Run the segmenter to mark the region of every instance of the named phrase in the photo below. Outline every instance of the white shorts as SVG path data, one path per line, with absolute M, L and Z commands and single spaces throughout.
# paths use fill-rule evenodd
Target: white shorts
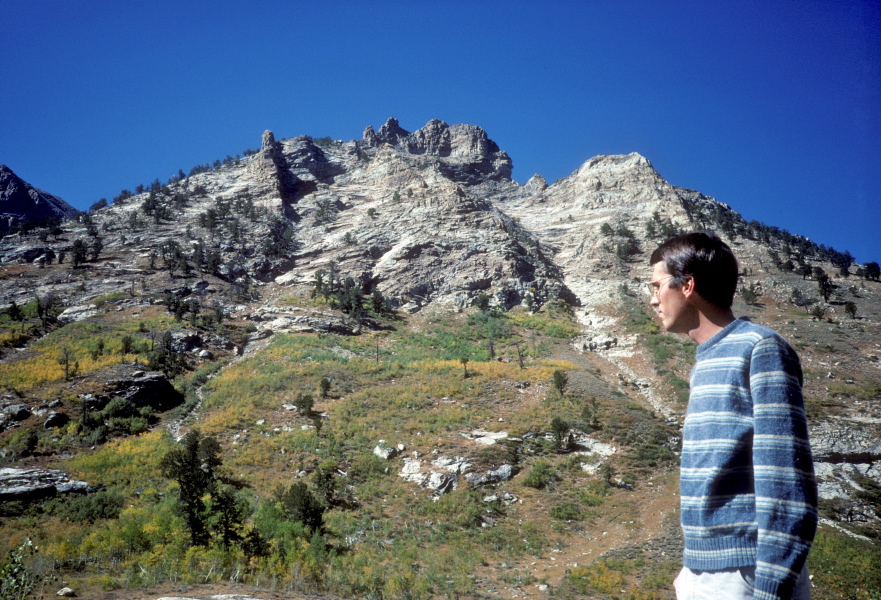
M 674 582 L 677 600 L 751 600 L 753 596 L 755 575 L 755 567 L 747 567 L 710 571 L 695 571 L 684 567 Z M 801 572 L 792 600 L 810 600 L 811 594 L 811 586 L 806 567 Z

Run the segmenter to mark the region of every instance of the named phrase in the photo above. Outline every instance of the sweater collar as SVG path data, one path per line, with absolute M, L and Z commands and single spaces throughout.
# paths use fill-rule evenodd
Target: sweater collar
M 696 355 L 699 355 L 707 351 L 722 339 L 733 331 L 749 321 L 749 319 L 745 317 L 740 317 L 730 323 L 708 340 L 698 346 L 696 350 Z

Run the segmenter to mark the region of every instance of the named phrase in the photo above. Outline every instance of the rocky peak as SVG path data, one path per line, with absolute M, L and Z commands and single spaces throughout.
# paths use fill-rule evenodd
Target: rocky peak
M 369 147 L 373 147 L 377 145 L 378 141 L 377 136 L 374 129 L 372 125 L 368 125 L 365 129 L 362 136 L 362 144 Z
M 5 165 L 0 164 L 0 236 L 13 229 L 18 225 L 27 221 L 38 221 L 43 219 L 52 218 L 62 220 L 73 218 L 80 212 L 59 197 L 34 187 L 19 177 L 9 168 Z
M 477 126 L 464 124 L 449 125 L 440 119 L 433 119 L 420 129 L 412 133 L 408 133 L 400 127 L 395 119 L 390 120 L 380 128 L 377 137 L 380 141 L 390 143 L 408 155 L 431 157 L 439 158 L 438 169 L 443 176 L 455 182 L 473 185 L 495 180 L 510 180 L 513 167 L 510 157 L 491 140 L 483 129 Z
M 400 127 L 396 118 L 390 118 L 381 126 L 377 136 L 378 140 L 392 145 L 396 145 L 401 141 L 406 139 L 409 134 L 407 131 Z
M 450 127 L 443 121 L 436 119 L 432 119 L 422 128 L 411 134 L 407 138 L 407 150 L 412 154 L 428 154 L 441 157 L 449 156 L 451 153 L 451 140 Z
M 602 187 L 609 188 L 620 187 L 624 182 L 644 183 L 648 180 L 663 180 L 646 158 L 635 152 L 627 155 L 605 155 L 592 158 L 585 162 L 569 179 L 584 180 L 591 180 Z
M 527 182 L 524 186 L 524 191 L 530 193 L 540 193 L 549 187 L 544 177 L 539 174 L 534 174 Z

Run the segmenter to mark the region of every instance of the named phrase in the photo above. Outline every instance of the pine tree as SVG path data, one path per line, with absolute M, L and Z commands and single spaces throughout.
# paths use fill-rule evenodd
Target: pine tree
M 74 269 L 85 262 L 87 258 L 87 253 L 88 251 L 87 246 L 83 240 L 78 239 L 73 242 L 72 257 L 72 265 Z
M 206 518 L 206 507 L 202 497 L 215 490 L 217 483 L 215 471 L 221 464 L 219 444 L 213 437 L 202 437 L 200 430 L 194 429 L 185 435 L 178 446 L 169 451 L 160 461 L 160 469 L 163 476 L 178 482 L 178 501 L 177 508 L 183 517 L 193 545 L 206 545 L 209 540 Z

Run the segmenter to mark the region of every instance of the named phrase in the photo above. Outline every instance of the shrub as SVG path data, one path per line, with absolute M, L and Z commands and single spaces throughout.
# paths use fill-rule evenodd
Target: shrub
M 551 423 L 551 431 L 554 439 L 555 449 L 560 452 L 570 445 L 571 441 L 570 430 L 570 425 L 564 420 L 555 416 Z M 570 439 L 566 439 L 568 435 Z
M 307 416 L 311 414 L 314 404 L 314 400 L 311 394 L 306 394 L 298 393 L 294 403 L 299 413 Z
M 296 482 L 286 490 L 280 487 L 276 489 L 274 496 L 275 501 L 280 505 L 282 513 L 287 520 L 301 523 L 314 532 L 321 531 L 323 523 L 324 508 L 311 492 L 306 484 L 301 482 Z
M 93 522 L 104 519 L 114 519 L 118 518 L 124 503 L 124 497 L 116 491 L 106 491 L 87 495 L 54 501 L 47 506 L 47 510 L 61 518 L 76 522 Z
M 624 588 L 626 580 L 621 572 L 612 569 L 602 560 L 588 567 L 575 567 L 565 577 L 567 583 L 571 584 L 582 594 L 592 594 L 598 592 L 606 594 L 617 594 Z
M 9 552 L 0 568 L 0 598 L 7 600 L 24 599 L 30 597 L 30 593 L 41 580 L 25 564 L 25 560 L 36 553 L 36 548 L 30 538 L 26 538 L 21 544 Z
M 536 489 L 543 489 L 549 484 L 557 479 L 556 471 L 552 468 L 550 464 L 543 460 L 539 460 L 534 465 L 528 474 L 524 477 L 523 485 Z
M 357 456 L 353 459 L 349 467 L 348 474 L 349 478 L 358 483 L 363 483 L 382 476 L 388 473 L 388 465 L 386 461 L 371 453 L 365 453 Z
M 561 370 L 555 370 L 553 373 L 553 386 L 557 391 L 561 397 L 563 397 L 565 389 L 568 383 L 568 377 L 566 373 Z
M 552 507 L 549 512 L 551 517 L 558 520 L 567 521 L 584 521 L 585 513 L 584 509 L 573 503 L 566 503 L 564 504 Z

